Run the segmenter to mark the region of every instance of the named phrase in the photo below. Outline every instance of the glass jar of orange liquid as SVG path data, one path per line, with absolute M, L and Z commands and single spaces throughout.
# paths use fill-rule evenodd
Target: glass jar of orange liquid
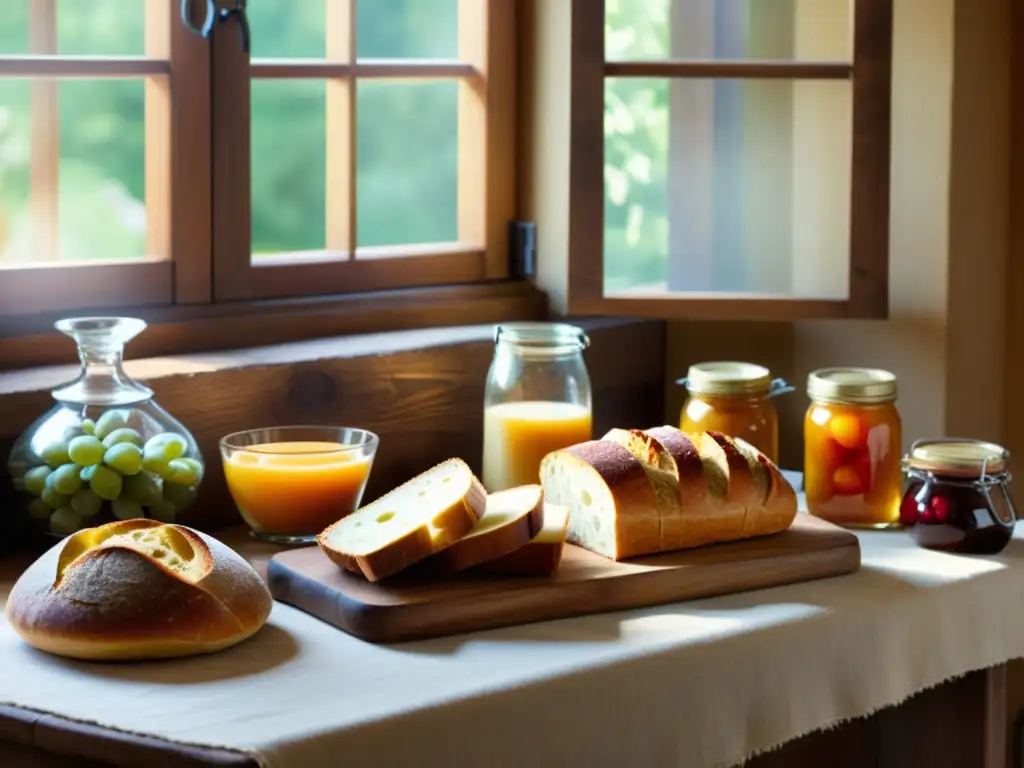
M 895 404 L 897 397 L 897 378 L 888 371 L 863 368 L 831 368 L 817 370 L 809 375 L 807 388 L 810 404 L 805 417 L 804 437 L 805 449 L 804 481 L 808 512 L 846 527 L 878 528 L 898 527 L 901 496 L 901 420 Z
M 732 437 L 741 438 L 758 449 L 774 462 L 778 462 L 778 416 L 771 399 L 780 394 L 793 391 L 782 379 L 772 379 L 769 370 L 761 366 L 742 362 L 706 362 L 689 366 L 687 377 L 676 382 L 687 387 L 688 395 L 680 415 L 680 429 L 685 432 L 717 431 Z
M 495 333 L 495 350 L 485 386 L 482 482 L 488 491 L 493 492 L 521 485 L 538 483 L 540 461 L 547 453 L 591 439 L 591 384 L 582 353 L 590 344 L 586 335 L 579 327 L 556 323 L 517 323 L 498 326 Z

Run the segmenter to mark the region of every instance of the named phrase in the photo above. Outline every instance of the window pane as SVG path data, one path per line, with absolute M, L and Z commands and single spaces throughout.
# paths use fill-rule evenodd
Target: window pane
M 357 28 L 356 45 L 358 58 L 385 59 L 458 59 L 458 0 L 357 0 Z
M 59 83 L 60 133 L 59 196 L 60 238 L 60 257 L 65 260 L 133 258 L 146 255 L 145 162 L 145 82 L 141 80 L 68 80 Z
M 255 80 L 252 84 L 251 166 L 252 170 L 252 247 L 254 256 L 285 251 L 321 250 L 325 244 L 325 130 L 326 82 L 310 80 Z
M 255 58 L 324 58 L 326 51 L 325 38 L 326 2 L 335 2 L 335 0 L 249 0 L 247 7 L 251 37 L 251 55 Z
M 458 124 L 457 100 L 458 82 L 393 83 L 367 81 L 357 84 L 358 129 L 357 214 L 357 238 L 359 246 L 391 245 L 456 241 L 458 233 L 457 212 Z
M 851 9 L 853 4 L 847 0 L 606 0 L 606 59 L 721 59 L 846 60 L 850 58 Z
M 784 81 L 608 79 L 606 86 L 605 143 L 605 292 L 690 291 L 751 292 L 812 298 L 846 298 L 848 289 L 848 254 L 851 169 L 851 102 L 849 81 Z
M 147 3 L 133 0 L 57 0 L 57 52 L 67 55 L 145 55 L 145 20 Z
M 146 255 L 144 84 L 142 80 L 73 80 L 65 81 L 0 79 L 0 261 L 7 263 L 42 263 L 56 258 L 66 261 L 138 258 Z M 38 104 L 45 104 L 46 94 L 57 94 L 59 122 L 33 125 L 30 94 L 34 89 Z M 56 251 L 48 251 L 44 239 L 56 227 Z M 55 212 L 46 205 L 55 189 L 57 193 Z
M 31 231 L 29 226 L 28 209 L 30 169 L 29 165 L 31 125 L 29 109 L 29 84 L 28 80 L 0 79 L 0 265 L 29 262 L 32 252 Z
M 28 2 L 24 0 L 17 2 L 12 2 L 5 0 L 2 12 L 0 12 L 0 54 L 20 54 L 28 52 Z

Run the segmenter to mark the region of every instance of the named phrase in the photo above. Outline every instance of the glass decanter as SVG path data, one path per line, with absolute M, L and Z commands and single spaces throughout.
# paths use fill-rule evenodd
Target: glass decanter
M 56 404 L 36 421 L 15 441 L 8 462 L 9 474 L 22 501 L 21 510 L 32 531 L 53 536 L 63 536 L 110 521 L 146 517 L 165 522 L 186 522 L 206 467 L 192 433 L 153 400 L 153 390 L 131 379 L 122 368 L 124 345 L 147 327 L 142 319 L 113 317 L 63 319 L 54 324 L 57 330 L 75 339 L 82 367 L 79 378 L 51 392 Z

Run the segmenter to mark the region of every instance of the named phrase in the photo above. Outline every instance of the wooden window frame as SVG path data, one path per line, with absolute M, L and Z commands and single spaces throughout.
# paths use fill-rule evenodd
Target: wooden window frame
M 30 210 L 34 250 L 42 254 L 40 261 L 29 266 L 0 267 L 0 324 L 16 316 L 59 309 L 65 313 L 125 306 L 154 306 L 208 300 L 209 293 L 211 209 L 208 196 L 211 162 L 209 133 L 202 127 L 209 123 L 209 52 L 206 43 L 188 32 L 180 22 L 178 3 L 165 0 L 145 0 L 145 56 L 70 56 L 56 55 L 56 0 L 34 0 L 29 5 L 30 55 L 0 55 L 0 78 L 29 78 L 31 119 Z M 138 260 L 55 263 L 58 251 L 59 108 L 57 96 L 58 79 L 145 79 L 145 203 L 147 214 L 146 257 Z M 126 286 L 131 286 L 130 301 L 126 301 Z
M 215 301 L 263 300 L 469 283 L 508 278 L 507 225 L 515 216 L 515 55 L 516 5 L 508 0 L 459 0 L 458 61 L 356 59 L 355 22 L 356 0 L 329 0 L 326 24 L 327 51 L 324 60 L 250 60 L 232 30 L 218 30 L 213 37 L 214 221 L 225 223 L 215 227 L 213 285 Z M 362 80 L 434 80 L 459 79 L 458 242 L 370 248 L 356 247 L 356 180 L 355 175 L 356 83 Z M 327 79 L 326 208 L 328 212 L 325 250 L 285 253 L 252 259 L 250 181 L 251 80 L 255 79 L 300 79 Z
M 688 319 L 782 320 L 806 318 L 884 318 L 888 316 L 888 262 L 893 0 L 853 0 L 853 54 L 850 62 L 716 60 L 605 61 L 605 0 L 572 0 L 569 26 L 570 73 L 567 86 L 570 118 L 568 146 L 569 181 L 567 267 L 564 289 L 564 308 L 569 313 Z M 784 79 L 788 80 L 821 79 L 849 80 L 852 85 L 852 138 L 848 298 L 836 300 L 719 292 L 609 296 L 604 292 L 604 181 L 603 174 L 605 77 Z
M 460 131 L 475 131 L 478 138 L 459 153 L 461 244 L 425 259 L 423 246 L 370 250 L 361 261 L 331 262 L 330 253 L 285 254 L 257 269 L 250 268 L 251 204 L 249 197 L 249 60 L 241 51 L 235 21 L 216 26 L 210 42 L 189 31 L 179 20 L 179 0 L 145 0 L 147 7 L 160 10 L 147 25 L 147 56 L 0 56 L 0 78 L 147 77 L 147 198 L 150 244 L 162 240 L 173 259 L 0 267 L 0 371 L 73 361 L 75 348 L 52 328 L 57 319 L 75 314 L 127 314 L 145 319 L 152 327 L 131 345 L 132 356 L 166 355 L 241 348 L 335 335 L 544 318 L 548 311 L 545 297 L 529 281 L 508 279 L 507 226 L 517 211 L 517 46 L 520 27 L 516 0 L 460 0 L 460 62 L 351 61 L 337 35 L 330 59 L 256 62 L 259 76 L 284 77 L 302 74 L 331 78 L 330 99 L 351 97 L 345 78 L 464 77 L 460 95 Z M 335 180 L 328 193 L 354 202 L 345 164 L 336 161 L 355 149 L 346 141 L 331 143 Z M 332 25 L 351 24 L 351 0 L 332 0 Z M 202 25 L 206 3 L 192 2 L 193 24 Z M 333 243 L 355 236 L 343 228 L 327 233 Z M 159 47 L 158 23 L 169 24 L 167 45 Z M 221 8 L 234 7 L 234 0 L 216 0 Z M 170 111 L 170 123 L 160 127 L 159 118 Z M 472 36 L 486 23 L 487 36 Z M 170 101 L 168 83 L 176 90 Z

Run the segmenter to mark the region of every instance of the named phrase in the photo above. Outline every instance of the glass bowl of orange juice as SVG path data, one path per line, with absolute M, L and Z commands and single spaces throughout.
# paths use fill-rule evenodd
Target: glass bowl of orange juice
M 255 538 L 278 544 L 304 544 L 314 542 L 316 535 L 332 523 L 356 510 L 360 505 L 379 442 L 378 436 L 368 430 L 346 427 L 310 426 L 289 426 L 248 430 L 230 434 L 221 439 L 220 447 L 226 481 L 236 506 Z

